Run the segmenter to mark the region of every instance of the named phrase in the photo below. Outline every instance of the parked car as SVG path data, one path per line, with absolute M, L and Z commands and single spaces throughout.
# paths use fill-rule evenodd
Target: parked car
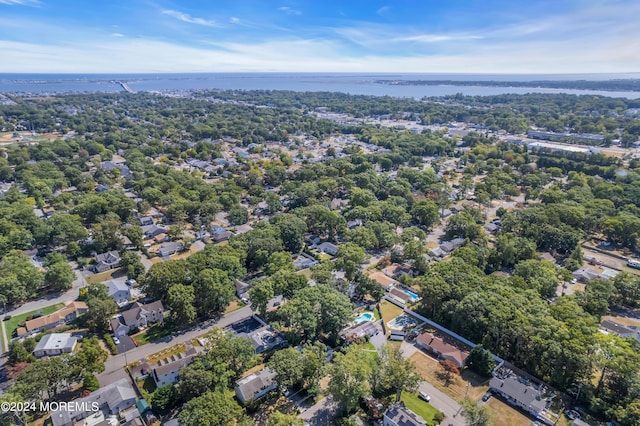
M 113 340 L 116 345 L 120 344 L 120 342 L 119 338 L 114 336 L 113 339 Z
M 424 401 L 429 402 L 431 398 L 426 392 L 420 391 L 419 393 L 419 397 L 424 400 Z
M 488 401 L 491 397 L 492 396 L 491 392 L 488 392 L 483 395 L 482 400 L 484 402 Z
M 566 409 L 565 414 L 569 419 L 573 420 L 580 419 L 581 417 L 580 413 L 574 410 L 567 410 Z

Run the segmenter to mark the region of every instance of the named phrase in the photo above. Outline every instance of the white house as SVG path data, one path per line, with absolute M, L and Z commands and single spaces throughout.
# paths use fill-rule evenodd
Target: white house
M 115 268 L 119 267 L 121 260 L 118 251 L 114 251 L 98 254 L 95 257 L 96 264 L 95 265 L 95 270 L 98 272 L 103 272 Z
M 426 423 L 423 418 L 419 416 L 407 408 L 405 406 L 401 401 L 388 407 L 384 414 L 383 423 L 384 426 L 426 426 Z
M 183 353 L 178 355 L 179 359 L 153 368 L 152 374 L 157 387 L 160 387 L 169 384 L 177 383 L 180 370 L 190 364 L 193 359 L 198 352 L 196 348 L 193 347 Z
M 235 392 L 240 402 L 244 405 L 251 401 L 256 400 L 264 396 L 269 392 L 277 388 L 277 383 L 275 379 L 278 374 L 267 368 L 265 368 L 246 377 L 237 381 L 236 380 Z
M 60 355 L 66 353 L 71 353 L 74 351 L 77 344 L 77 338 L 72 336 L 70 333 L 53 333 L 44 336 L 37 344 L 33 352 L 36 357 Z
M 130 287 L 126 283 L 126 278 L 120 278 L 107 281 L 103 284 L 108 288 L 108 293 L 113 299 L 118 306 L 123 306 L 129 303 L 131 296 Z

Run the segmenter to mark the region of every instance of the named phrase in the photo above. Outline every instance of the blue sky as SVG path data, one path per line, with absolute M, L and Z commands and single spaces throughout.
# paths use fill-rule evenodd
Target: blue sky
M 391 1 L 362 0 L 338 1 L 285 0 L 281 1 L 172 0 L 0 0 L 0 72 L 83 73 L 119 72 L 356 72 L 567 73 L 640 72 L 640 3 L 636 0 L 435 0 Z

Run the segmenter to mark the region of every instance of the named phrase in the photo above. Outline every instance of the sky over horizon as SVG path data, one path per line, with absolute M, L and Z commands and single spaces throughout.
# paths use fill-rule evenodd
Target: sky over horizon
M 627 73 L 640 71 L 640 2 L 633 0 L 532 0 L 527 2 L 500 0 L 331 1 L 291 0 L 286 1 L 174 0 L 108 0 L 99 2 L 74 0 L 0 0 L 0 73 L 144 73 L 167 72 L 400 72 L 431 73 Z

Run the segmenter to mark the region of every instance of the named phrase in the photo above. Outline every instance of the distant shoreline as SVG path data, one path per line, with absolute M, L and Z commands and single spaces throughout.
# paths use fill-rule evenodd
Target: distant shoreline
M 443 80 L 377 80 L 374 82 L 378 84 L 412 86 L 466 86 L 489 87 L 513 87 L 536 88 L 564 89 L 577 90 L 596 90 L 619 91 L 640 91 L 640 79 L 617 79 L 615 80 L 589 81 L 585 80 L 547 80 L 525 81 L 503 81 L 497 80 L 481 81 L 477 80 L 473 81 Z

